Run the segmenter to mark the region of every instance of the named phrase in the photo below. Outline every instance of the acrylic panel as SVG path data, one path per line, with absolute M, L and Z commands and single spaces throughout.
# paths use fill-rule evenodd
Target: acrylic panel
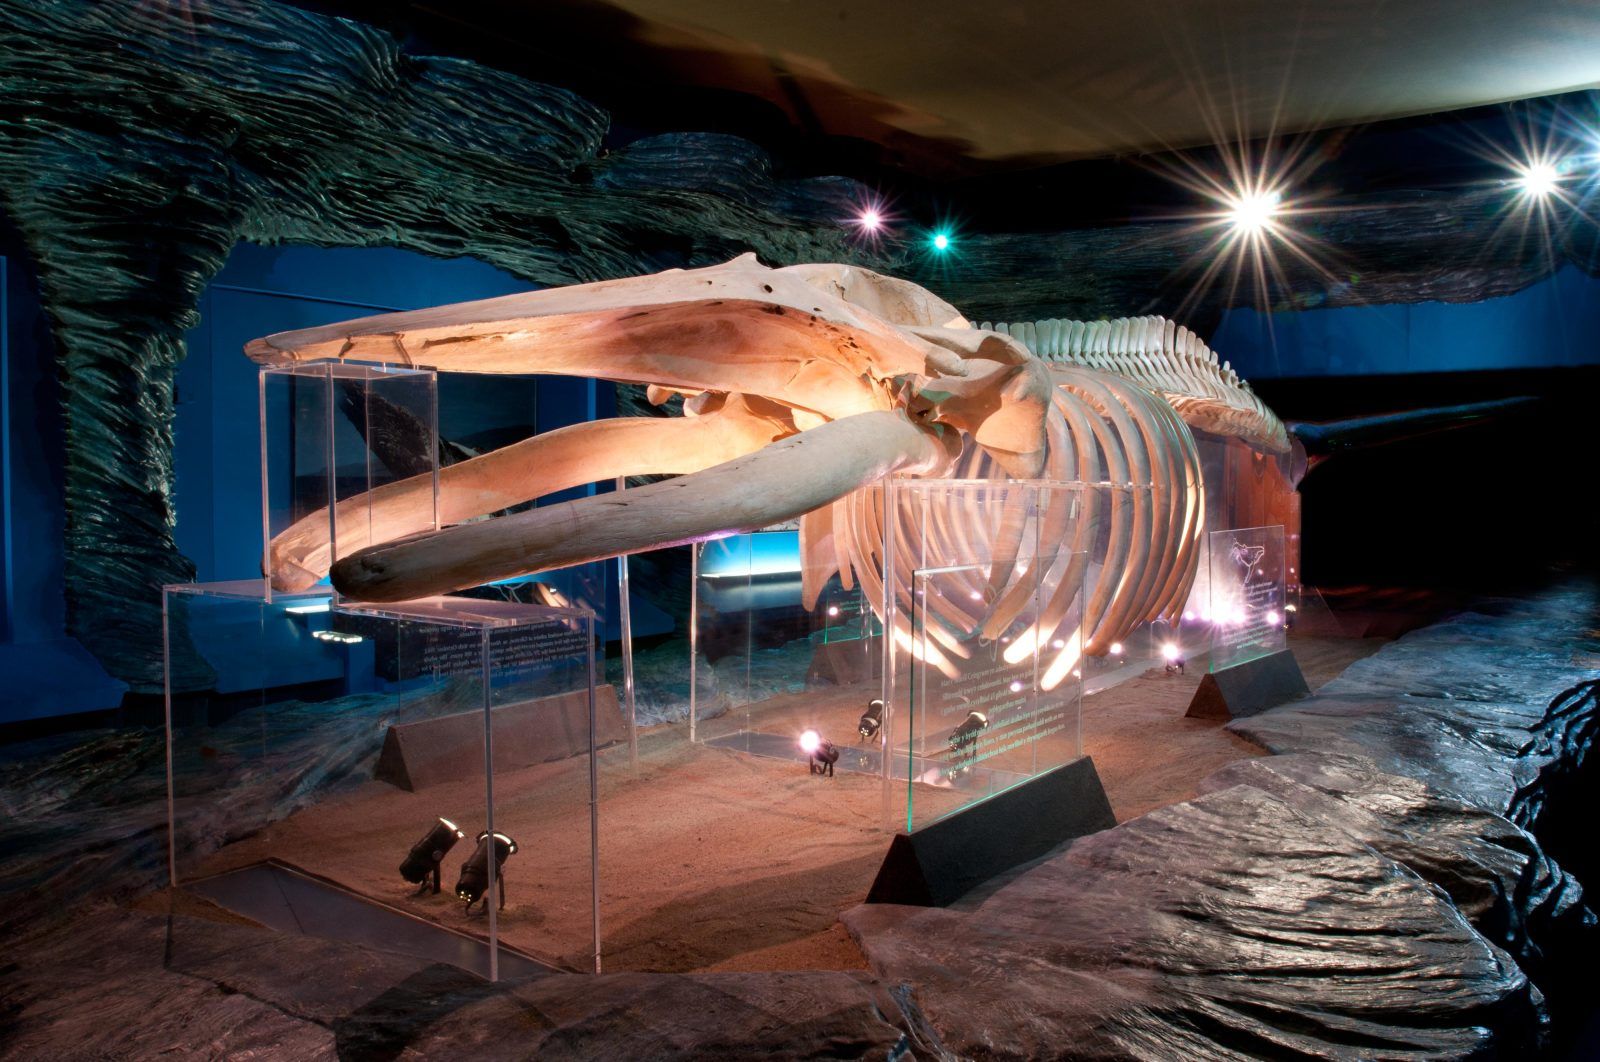
M 1081 756 L 1080 714 L 1085 662 L 1084 580 L 1091 560 L 1080 533 L 1087 503 L 1083 484 L 975 481 L 900 481 L 893 485 L 894 532 L 883 577 L 893 590 L 888 625 L 893 632 L 884 735 L 890 785 L 904 793 L 898 826 L 912 831 Z
M 337 604 L 325 593 L 265 597 L 249 582 L 168 587 L 165 595 L 168 670 L 169 846 L 172 882 L 200 900 L 255 920 L 290 917 L 301 931 L 451 963 L 485 976 L 531 967 L 591 970 L 598 956 L 595 745 L 625 740 L 614 698 L 595 696 L 593 618 L 585 612 L 449 597 L 375 608 Z M 186 662 L 208 669 L 210 682 L 204 691 L 174 689 L 170 676 Z M 298 897 L 291 912 L 264 904 L 276 889 Z
M 374 544 L 439 527 L 437 379 L 431 370 L 327 361 L 263 368 L 260 377 L 260 427 L 262 471 L 263 569 L 272 590 L 297 591 L 322 581 L 331 562 Z
M 838 573 L 825 580 L 814 602 L 806 602 L 798 530 L 780 529 L 726 537 L 695 546 L 693 575 L 692 712 L 695 740 L 794 761 L 809 759 L 799 740 L 809 730 L 822 734 L 845 750 L 837 768 L 879 773 L 877 754 L 858 733 L 863 715 L 880 695 L 882 654 L 881 625 L 859 582 L 847 588 Z
M 1212 630 L 1210 669 L 1215 672 L 1286 648 L 1287 607 L 1285 538 L 1283 525 L 1214 531 L 1209 536 L 1209 618 Z

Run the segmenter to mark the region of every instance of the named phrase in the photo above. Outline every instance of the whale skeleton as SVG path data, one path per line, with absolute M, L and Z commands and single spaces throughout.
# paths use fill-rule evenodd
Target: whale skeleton
M 1156 317 L 1090 322 L 1048 321 L 975 327 L 952 306 L 914 284 L 848 265 L 823 264 L 768 268 L 747 254 L 724 264 L 384 315 L 267 336 L 247 344 L 246 354 L 266 366 L 333 358 L 431 368 L 443 372 L 575 375 L 646 386 L 652 402 L 683 395 L 684 417 L 614 419 L 574 424 L 440 469 L 436 531 L 432 475 L 400 480 L 338 503 L 340 558 L 332 557 L 327 510 L 304 517 L 269 543 L 269 572 L 278 589 L 301 589 L 330 573 L 340 593 L 365 601 L 406 600 L 624 554 L 696 542 L 799 518 L 807 608 L 836 573 L 847 589 L 859 585 L 900 644 L 952 675 L 973 636 L 995 638 L 1027 611 L 1030 625 L 1007 646 L 1008 659 L 1051 650 L 1044 688 L 1058 683 L 1081 654 L 1099 655 L 1141 623 L 1181 611 L 1198 571 L 1206 505 L 1194 428 L 1242 440 L 1264 454 L 1289 450 L 1280 420 L 1188 330 Z M 913 551 L 887 549 L 887 535 L 925 534 L 935 554 L 987 556 L 987 573 L 967 572 L 970 593 L 942 596 L 915 638 L 906 617 Z M 1040 493 L 1038 506 L 984 504 L 956 491 L 918 526 L 883 484 L 908 478 L 1003 482 L 1022 480 L 1102 486 Z M 481 520 L 486 515 L 583 484 L 644 474 L 675 476 L 649 485 Z M 1107 542 L 1089 586 L 1089 548 Z

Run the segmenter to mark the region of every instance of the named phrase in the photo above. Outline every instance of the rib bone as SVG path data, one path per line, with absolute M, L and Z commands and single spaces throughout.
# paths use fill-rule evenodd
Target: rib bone
M 753 451 L 795 431 L 778 406 L 763 414 L 740 396 L 717 398 L 718 410 L 684 418 L 618 418 L 567 426 L 439 470 L 438 519 L 443 526 L 460 523 L 567 489 L 618 476 L 693 473 Z M 336 531 L 341 558 L 370 546 L 434 529 L 433 476 L 423 475 L 391 483 L 338 503 Z M 311 513 L 274 538 L 269 547 L 273 588 L 292 592 L 306 589 L 328 574 L 333 559 L 327 509 Z
M 339 561 L 332 570 L 336 588 L 358 600 L 395 601 L 442 593 L 497 580 L 650 549 L 751 531 L 810 512 L 863 485 L 896 473 L 927 476 L 949 465 L 951 456 L 941 440 L 896 411 L 859 414 L 829 423 L 706 470 L 616 494 L 594 496 L 376 546 Z

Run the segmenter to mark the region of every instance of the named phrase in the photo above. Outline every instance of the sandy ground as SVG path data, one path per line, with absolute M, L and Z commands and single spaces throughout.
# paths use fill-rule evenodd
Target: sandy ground
M 623 746 L 600 755 L 602 953 L 607 971 L 862 969 L 866 963 L 837 921 L 840 912 L 864 900 L 897 818 L 903 823 L 905 782 L 888 791 L 879 778 L 841 771 L 832 779 L 812 778 L 803 765 L 688 743 L 686 726 L 673 724 L 641 735 L 637 768 Z M 409 793 L 379 782 L 308 808 L 245 840 L 226 846 L 191 873 L 211 873 L 274 857 L 426 918 L 473 932 L 487 932 L 485 916 L 469 916 L 449 893 L 486 815 L 481 777 Z M 495 775 L 495 826 L 520 844 L 506 865 L 507 903 L 497 920 L 503 942 L 575 969 L 587 968 L 592 939 L 587 758 Z M 1232 760 L 1262 753 L 1214 723 L 1182 717 L 1201 673 L 1170 677 L 1156 670 L 1084 700 L 1082 733 L 1119 821 L 1192 797 L 1199 780 Z M 397 874 L 399 861 L 436 815 L 450 817 L 470 833 L 445 859 L 444 893 L 418 896 Z M 859 690 L 776 699 L 762 715 L 778 733 L 826 719 L 835 730 L 851 725 L 862 704 Z M 1290 644 L 1313 690 L 1383 644 L 1380 640 L 1297 637 Z M 919 819 L 961 802 L 957 792 L 918 786 Z
M 1197 795 L 1196 787 L 1202 779 L 1233 760 L 1264 754 L 1262 750 L 1227 731 L 1218 722 L 1183 717 L 1203 672 L 1193 668 L 1187 675 L 1171 676 L 1157 670 L 1086 699 L 1083 720 L 1084 751 L 1092 756 L 1119 823 Z M 1386 640 L 1313 637 L 1293 637 L 1289 643 L 1309 687 L 1314 691 L 1353 663 L 1379 650 Z

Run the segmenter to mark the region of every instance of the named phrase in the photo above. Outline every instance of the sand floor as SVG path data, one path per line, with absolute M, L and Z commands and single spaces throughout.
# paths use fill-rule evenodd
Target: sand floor
M 837 921 L 840 912 L 864 900 L 897 818 L 903 823 L 905 782 L 889 789 L 876 777 L 840 771 L 832 780 L 810 777 L 802 764 L 688 743 L 685 724 L 643 732 L 635 768 L 624 745 L 599 755 L 602 949 L 605 970 L 864 969 L 864 961 Z M 273 856 L 425 918 L 480 934 L 488 929 L 484 915 L 468 916 L 449 892 L 486 815 L 481 777 L 408 793 L 378 781 L 308 808 L 242 841 L 226 846 L 194 871 L 209 874 Z M 495 774 L 495 828 L 516 838 L 520 850 L 506 863 L 507 903 L 497 920 L 502 941 L 531 954 L 584 970 L 592 947 L 587 758 Z M 1092 756 L 1119 822 L 1192 796 L 1200 779 L 1232 760 L 1262 752 L 1211 722 L 1183 718 L 1201 676 L 1197 668 L 1182 677 L 1154 671 L 1083 700 L 1083 751 Z M 420 896 L 396 874 L 399 861 L 436 815 L 450 817 L 470 833 L 445 859 L 445 892 Z M 776 698 L 761 715 L 777 730 L 825 721 L 834 732 L 851 726 L 863 700 L 861 690 Z M 1294 637 L 1290 644 L 1313 690 L 1383 644 L 1377 640 Z M 918 786 L 919 819 L 962 801 L 957 792 Z

